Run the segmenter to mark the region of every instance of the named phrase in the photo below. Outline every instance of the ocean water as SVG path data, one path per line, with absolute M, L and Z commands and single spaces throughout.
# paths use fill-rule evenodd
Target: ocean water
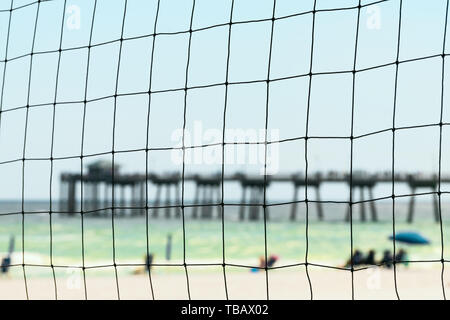
M 14 237 L 15 245 L 12 263 L 30 265 L 26 271 L 38 274 L 48 274 L 49 265 L 68 267 L 96 267 L 117 264 L 130 264 L 143 263 L 148 243 L 149 251 L 154 255 L 156 264 L 209 263 L 221 263 L 224 257 L 226 263 L 257 266 L 261 256 L 273 254 L 279 255 L 278 266 L 305 262 L 306 252 L 308 248 L 308 262 L 332 266 L 343 266 L 350 255 L 351 247 L 365 251 L 375 249 L 379 260 L 383 251 L 393 249 L 393 242 L 387 238 L 393 233 L 392 205 L 389 201 L 378 204 L 379 222 L 359 222 L 359 207 L 354 208 L 352 225 L 344 220 L 347 205 L 324 205 L 325 221 L 317 221 L 314 204 L 310 205 L 307 224 L 305 205 L 299 206 L 297 222 L 288 221 L 291 206 L 287 205 L 270 207 L 270 220 L 265 223 L 262 219 L 258 221 L 237 221 L 238 206 L 225 207 L 224 223 L 216 217 L 210 220 L 195 220 L 190 217 L 189 209 L 185 209 L 186 220 L 178 219 L 150 218 L 147 225 L 145 216 L 115 217 L 113 221 L 109 212 L 103 217 L 84 216 L 83 223 L 80 215 L 70 216 L 52 213 L 51 225 L 49 213 L 41 212 L 39 203 L 34 204 L 35 213 L 23 214 L 7 214 L 5 205 L 0 216 L 0 252 L 2 256 L 7 252 L 10 236 Z M 433 220 L 431 203 L 418 202 L 416 220 L 411 224 L 406 223 L 407 202 L 397 202 L 395 209 L 395 231 L 416 231 L 431 240 L 431 244 L 423 246 L 396 245 L 407 250 L 409 260 L 440 260 L 442 248 L 445 258 L 450 258 L 450 207 L 447 203 L 442 205 L 443 248 L 441 242 L 441 225 Z M 172 237 L 170 260 L 165 259 L 168 234 Z M 14 268 L 13 275 L 22 276 L 22 268 Z M 438 268 L 440 263 L 434 263 Z

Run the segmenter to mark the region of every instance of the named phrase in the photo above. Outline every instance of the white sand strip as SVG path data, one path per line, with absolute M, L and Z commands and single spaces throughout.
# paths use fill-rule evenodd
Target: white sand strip
M 421 269 L 411 269 L 399 268 L 397 278 L 399 294 L 402 299 L 442 299 L 442 289 L 439 268 Z M 304 267 L 298 267 L 294 269 L 284 269 L 269 271 L 269 291 L 271 299 L 310 299 L 310 291 Z M 379 269 L 354 272 L 355 299 L 396 299 L 393 274 L 392 270 Z M 310 276 L 314 295 L 314 299 L 351 299 L 351 275 L 350 271 L 345 271 L 310 268 Z M 227 286 L 230 299 L 266 299 L 266 283 L 265 273 L 227 272 Z M 218 268 L 217 272 L 190 272 L 189 277 L 189 286 L 192 299 L 225 299 L 225 290 L 223 274 Z M 163 274 L 154 273 L 152 277 L 155 299 L 188 299 L 186 279 L 184 273 Z M 152 299 L 149 279 L 147 275 L 119 275 L 119 286 L 122 299 Z M 87 276 L 88 299 L 117 299 L 117 292 L 115 278 L 109 277 Z M 82 279 L 66 277 L 57 278 L 58 299 L 84 299 L 84 291 Z M 54 299 L 54 287 L 52 278 L 28 278 L 28 290 L 30 299 Z M 25 299 L 24 280 L 19 279 L 0 278 L 0 299 Z M 450 292 L 450 278 L 445 280 L 445 288 Z

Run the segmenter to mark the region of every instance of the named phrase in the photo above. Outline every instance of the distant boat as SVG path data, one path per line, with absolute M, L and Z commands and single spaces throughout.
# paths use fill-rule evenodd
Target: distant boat
M 399 232 L 395 234 L 395 241 L 410 244 L 415 244 L 422 245 L 429 244 L 431 240 L 429 240 L 417 232 L 410 231 L 408 232 Z M 393 240 L 394 239 L 393 235 L 391 235 L 388 239 Z

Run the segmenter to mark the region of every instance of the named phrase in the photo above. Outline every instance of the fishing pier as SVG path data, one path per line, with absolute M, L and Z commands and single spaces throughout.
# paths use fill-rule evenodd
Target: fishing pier
M 95 216 L 104 215 L 105 211 L 113 211 L 118 215 L 144 215 L 148 211 L 150 217 L 179 218 L 181 214 L 180 206 L 191 207 L 190 219 L 216 219 L 221 217 L 222 185 L 228 183 L 239 183 L 241 190 L 240 202 L 234 205 L 239 206 L 239 220 L 260 220 L 265 212 L 266 219 L 270 219 L 270 205 L 263 208 L 265 192 L 270 185 L 280 183 L 292 185 L 294 190 L 291 200 L 286 203 L 291 205 L 289 217 L 294 222 L 297 218 L 297 207 L 300 202 L 299 195 L 307 188 L 315 192 L 315 200 L 310 202 L 316 207 L 317 220 L 324 220 L 324 213 L 321 191 L 327 184 L 340 183 L 352 190 L 353 218 L 359 217 L 361 221 L 378 221 L 378 213 L 373 191 L 376 185 L 383 184 L 401 183 L 407 185 L 410 191 L 410 195 L 414 195 L 418 189 L 427 189 L 433 196 L 433 218 L 439 222 L 439 207 L 437 194 L 439 183 L 450 183 L 450 177 L 441 177 L 440 181 L 437 175 L 426 176 L 418 174 L 384 173 L 370 174 L 356 171 L 352 174 L 335 172 L 310 174 L 307 178 L 301 174 L 282 174 L 269 176 L 236 174 L 228 175 L 215 174 L 211 175 L 187 174 L 183 177 L 179 174 L 174 173 L 158 174 L 154 173 L 140 174 L 122 174 L 118 166 L 112 167 L 111 163 L 100 161 L 89 165 L 87 172 L 82 174 L 64 173 L 60 176 L 61 184 L 60 211 L 72 214 L 79 212 L 89 213 Z M 193 199 L 182 204 L 181 199 L 181 185 L 189 182 L 195 184 L 195 191 Z M 410 196 L 407 217 L 408 222 L 413 222 L 415 211 L 415 196 Z M 350 221 L 350 204 L 344 220 Z M 148 192 L 150 183 L 157 190 L 154 192 Z

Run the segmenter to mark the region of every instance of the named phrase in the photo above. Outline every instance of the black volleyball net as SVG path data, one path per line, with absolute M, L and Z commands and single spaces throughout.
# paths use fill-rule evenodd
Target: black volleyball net
M 51 281 L 51 299 L 63 297 L 66 285 L 57 278 L 67 268 L 80 274 L 82 297 L 88 299 L 96 281 L 89 285 L 89 278 L 104 269 L 111 271 L 115 299 L 121 297 L 121 267 L 146 276 L 148 298 L 158 299 L 158 268 L 182 270 L 185 298 L 192 298 L 196 269 L 212 267 L 218 269 L 221 298 L 234 299 L 228 281 L 235 269 L 263 274 L 264 298 L 271 299 L 271 272 L 289 269 L 306 276 L 303 286 L 308 298 L 315 299 L 315 281 L 310 277 L 311 269 L 332 270 L 348 274 L 349 298 L 357 298 L 355 276 L 365 270 L 389 265 L 396 298 L 401 298 L 397 277 L 398 264 L 439 264 L 439 295 L 445 299 L 445 198 L 448 193 L 445 161 L 447 114 L 446 80 L 448 0 L 422 5 L 400 0 L 360 1 L 264 1 L 260 3 L 234 0 L 213 2 L 204 0 L 178 2 L 166 0 L 136 1 L 11 0 L 0 3 L 0 158 L 2 205 L 0 219 L 7 219 L 2 230 L 2 246 L 7 247 L 2 264 L 3 273 L 14 272 L 21 279 L 24 298 L 29 298 L 35 271 L 44 269 Z M 397 240 L 389 245 L 393 255 L 386 260 L 362 265 L 354 254 L 359 244 L 354 238 L 357 207 L 361 207 L 360 220 L 367 220 L 364 206 L 370 207 L 372 224 L 378 220 L 375 204 L 387 203 L 389 230 L 395 239 L 399 217 L 398 203 L 409 199 L 408 221 L 413 222 L 414 199 L 424 195 L 435 198 L 433 215 L 439 247 L 434 259 L 399 259 Z M 344 213 L 342 220 L 347 232 L 344 259 L 351 257 L 346 266 L 322 263 L 311 256 L 311 220 L 316 224 L 329 215 L 326 205 L 339 205 Z M 258 241 L 261 247 L 259 264 L 229 257 L 227 225 L 231 221 L 259 221 Z M 271 227 L 270 222 L 277 219 L 277 210 L 285 211 L 283 219 L 299 226 L 298 230 L 279 241 L 301 241 L 302 258 L 285 262 L 272 252 L 271 240 L 274 232 L 285 232 Z M 177 262 L 154 258 L 155 247 L 166 241 L 153 236 L 156 221 L 173 218 L 180 222 L 176 226 L 180 236 Z M 218 252 L 215 259 L 203 258 L 200 250 L 209 240 L 188 241 L 197 231 L 187 226 L 194 219 L 214 221 Z M 119 258 L 117 250 L 133 252 L 133 230 L 126 236 L 116 226 L 138 216 L 143 233 L 137 258 L 145 255 L 143 263 Z M 60 225 L 73 221 L 70 231 L 79 236 L 66 244 L 80 256 L 78 263 L 58 259 L 63 254 Z M 109 230 L 102 241 L 107 243 L 108 257 L 95 260 L 104 248 L 90 241 L 98 234 L 91 222 Z M 347 187 L 340 196 L 320 196 L 319 185 L 338 182 Z M 287 183 L 294 187 L 294 200 L 285 199 L 285 188 L 272 192 L 276 183 Z M 249 149 L 240 162 L 236 155 L 240 147 Z M 372 194 L 375 185 L 384 184 L 384 191 Z M 189 252 L 196 252 L 197 261 L 189 258 Z M 46 259 L 33 258 L 37 251 Z M 422 20 L 422 29 L 412 26 Z M 398 184 L 406 184 L 410 189 L 398 188 Z M 242 253 L 248 244 L 241 240 Z M 352 191 L 361 190 L 360 199 Z M 166 245 L 166 259 L 171 248 Z M 369 189 L 369 198 L 362 196 Z

